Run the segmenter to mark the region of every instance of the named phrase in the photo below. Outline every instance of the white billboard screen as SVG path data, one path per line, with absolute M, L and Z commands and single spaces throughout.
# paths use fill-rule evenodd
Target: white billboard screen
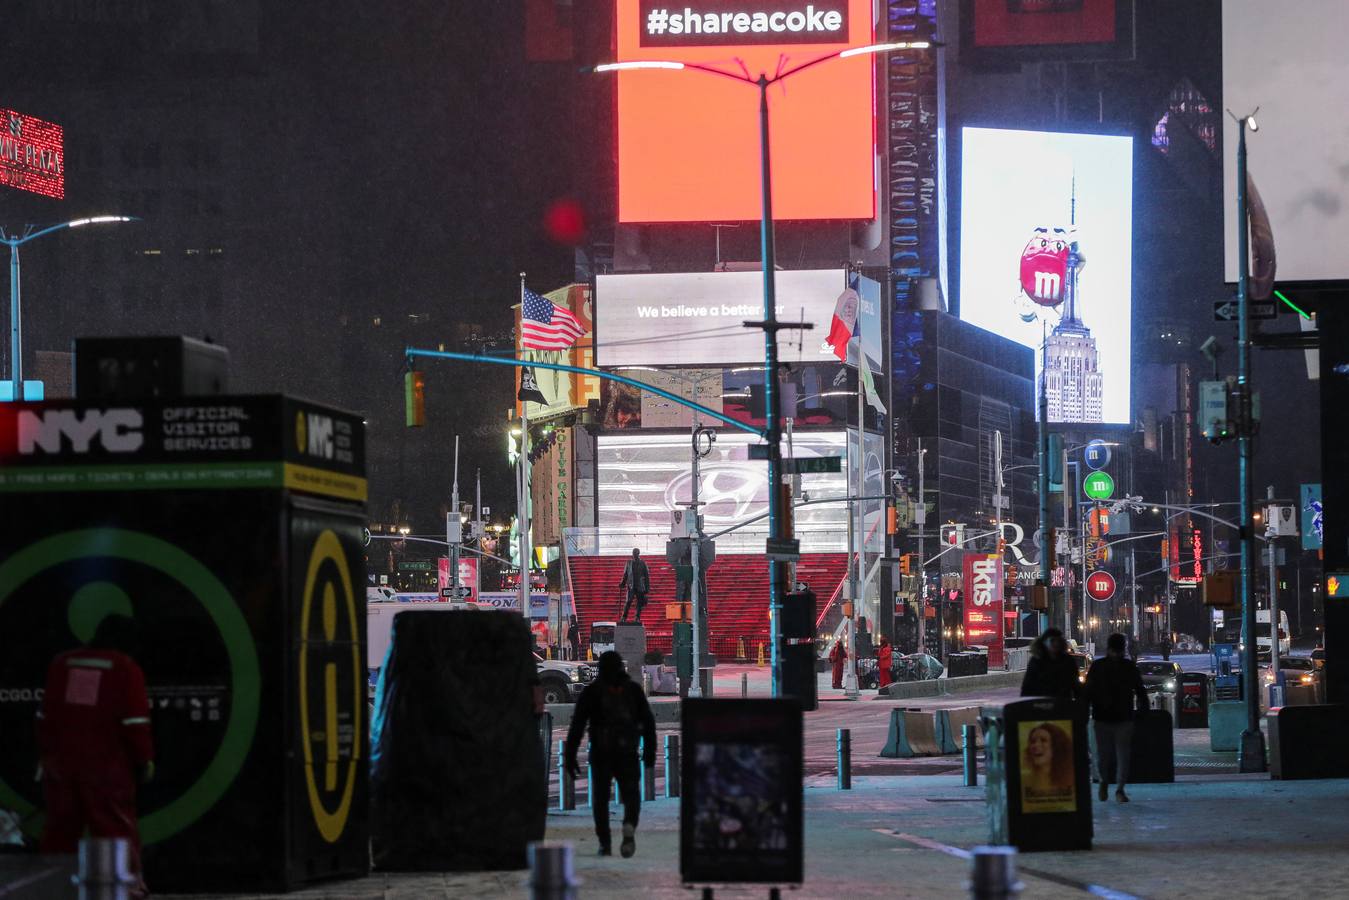
M 1036 350 L 1036 384 L 1048 358 L 1045 379 L 1050 422 L 1129 423 L 1131 379 L 1132 138 L 1116 136 L 976 128 L 963 128 L 960 264 L 960 318 Z
M 1247 135 L 1248 169 L 1269 216 L 1277 257 L 1276 277 L 1280 282 L 1349 280 L 1349 213 L 1349 130 L 1343 126 L 1344 111 L 1349 107 L 1349 81 L 1346 77 L 1344 36 L 1349 32 L 1349 4 L 1342 0 L 1299 0 L 1295 3 L 1271 4 L 1262 0 L 1226 0 L 1222 3 L 1224 216 L 1225 269 L 1228 282 L 1237 280 L 1236 177 L 1237 125 L 1225 110 L 1242 117 L 1256 111 L 1257 131 Z
M 763 319 L 763 280 L 761 272 L 718 272 L 714 273 L 598 275 L 596 283 L 596 361 L 601 367 L 718 365 L 763 363 L 764 334 L 741 323 Z M 839 269 L 776 272 L 775 282 L 777 316 L 784 321 L 805 321 L 814 327 L 802 334 L 800 342 L 794 332 L 781 333 L 780 358 L 785 362 L 812 362 L 836 359 L 825 342 L 837 300 L 846 287 L 845 272 Z
M 600 435 L 597 445 L 598 513 L 601 553 L 619 552 L 636 545 L 661 546 L 671 527 L 671 512 L 686 508 L 691 493 L 690 442 L 688 434 L 664 435 Z M 757 440 L 746 434 L 720 433 L 709 456 L 700 461 L 700 494 L 705 532 L 714 533 L 768 512 L 767 461 L 748 459 L 748 445 Z M 847 503 L 803 506 L 796 511 L 795 528 L 804 552 L 841 552 L 847 548 Z M 846 450 L 844 432 L 797 432 L 792 439 L 793 454 L 798 457 L 843 456 Z M 717 540 L 717 553 L 763 553 L 768 530 L 766 517 Z M 847 496 L 846 464 L 843 472 L 802 475 L 802 489 L 813 499 Z

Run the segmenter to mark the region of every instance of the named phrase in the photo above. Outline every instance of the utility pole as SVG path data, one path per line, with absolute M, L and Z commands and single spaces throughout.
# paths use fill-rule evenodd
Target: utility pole
M 857 639 L 857 624 L 863 589 L 865 557 L 864 549 L 866 537 L 865 533 L 864 504 L 858 499 L 849 501 L 849 550 L 856 553 L 856 564 L 850 566 L 851 613 L 847 622 L 848 664 L 844 680 L 844 694 L 849 699 L 856 699 L 859 695 L 857 668 L 859 651 Z M 864 497 L 864 400 L 860 366 L 868 364 L 859 347 L 857 398 L 857 429 L 855 466 L 856 486 L 850 493 L 856 498 Z
M 1236 182 L 1238 261 L 1237 299 L 1239 308 L 1237 389 L 1239 406 L 1238 439 L 1240 507 L 1240 579 L 1245 643 L 1242 666 L 1248 724 L 1240 739 L 1239 768 L 1242 773 L 1267 771 L 1265 739 L 1259 725 L 1258 668 L 1256 645 L 1256 621 L 1253 585 L 1255 539 L 1253 518 L 1252 421 L 1249 285 L 1249 214 L 1247 192 L 1247 160 L 1246 137 L 1248 128 L 1253 131 L 1258 128 L 1253 113 L 1237 120 L 1238 137 Z
M 917 439 L 918 499 L 914 514 L 914 523 L 918 529 L 918 574 L 920 578 L 920 586 L 917 611 L 918 615 L 918 653 L 926 653 L 925 635 L 926 629 L 926 602 L 927 590 L 925 544 L 926 503 L 925 496 L 925 455 L 927 451 L 923 448 L 921 438 Z
M 447 552 L 450 583 L 453 590 L 455 599 L 459 599 L 460 577 L 459 565 L 462 536 L 462 524 L 460 520 L 458 474 L 459 448 L 459 436 L 455 435 L 455 444 L 452 494 L 450 507 L 446 518 Z
M 527 410 L 529 401 L 521 401 L 521 422 L 520 453 L 518 459 L 518 492 L 517 511 L 519 564 L 519 596 L 522 615 L 528 623 L 530 616 L 530 558 L 532 554 L 530 547 L 529 509 L 530 503 L 530 476 L 529 469 L 530 437 Z M 520 274 L 521 303 L 524 304 L 525 272 Z
M 1040 582 L 1049 598 L 1049 609 L 1040 616 L 1040 633 L 1044 632 L 1054 617 L 1049 560 L 1052 552 L 1049 503 L 1049 441 L 1047 428 L 1048 406 L 1046 377 L 1047 355 L 1047 337 L 1042 343 L 1041 353 L 1042 357 L 1039 385 L 1037 434 L 1039 470 L 1038 475 L 1040 551 Z M 1065 566 L 1065 593 L 1067 579 Z
M 1280 666 L 1280 651 L 1279 628 L 1280 621 L 1277 576 L 1277 552 L 1276 541 L 1277 525 L 1269 508 L 1266 515 L 1266 551 L 1269 555 L 1268 568 L 1269 604 L 1271 647 L 1271 671 L 1273 682 L 1278 685 Z M 1267 497 L 1272 508 L 1275 497 L 1275 489 L 1271 484 L 1267 489 Z
M 702 634 L 703 615 L 701 611 L 706 599 L 702 596 L 701 557 L 702 521 L 699 509 L 701 505 L 699 498 L 700 475 L 699 460 L 710 453 L 717 435 L 713 429 L 701 427 L 698 418 L 695 413 L 692 429 L 691 444 L 691 495 L 688 507 L 692 522 L 690 547 L 692 575 L 690 591 L 692 622 L 692 681 L 689 687 L 688 696 L 698 698 L 703 696 L 701 679 L 702 646 L 706 636 Z M 707 440 L 707 449 L 700 448 L 700 441 L 705 435 Z

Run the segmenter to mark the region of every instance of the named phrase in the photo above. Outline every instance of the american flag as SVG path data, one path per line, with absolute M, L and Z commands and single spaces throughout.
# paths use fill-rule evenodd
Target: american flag
M 570 348 L 587 330 L 571 312 L 558 306 L 524 287 L 523 291 L 521 344 L 524 349 L 541 350 L 564 350 Z

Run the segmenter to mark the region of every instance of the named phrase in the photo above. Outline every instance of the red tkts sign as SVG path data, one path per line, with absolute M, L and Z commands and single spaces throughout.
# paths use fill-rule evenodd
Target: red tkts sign
M 64 199 L 64 143 L 62 127 L 15 111 L 0 108 L 0 184 L 57 199 Z
M 969 646 L 983 646 L 988 648 L 988 662 L 991 669 L 1004 666 L 1003 577 L 1002 560 L 997 554 L 965 554 L 963 567 L 965 644 Z

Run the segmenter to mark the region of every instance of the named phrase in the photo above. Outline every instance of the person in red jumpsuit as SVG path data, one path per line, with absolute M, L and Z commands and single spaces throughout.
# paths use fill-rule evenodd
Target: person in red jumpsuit
M 883 689 L 893 681 L 892 671 L 893 655 L 893 649 L 886 636 L 881 636 L 879 646 L 877 650 L 878 670 L 878 687 Z
M 841 638 L 835 644 L 829 655 L 832 666 L 832 685 L 834 689 L 841 689 L 843 685 L 844 666 L 849 654 L 844 647 Z
M 136 809 L 136 784 L 151 779 L 154 769 L 148 699 L 143 672 L 131 656 L 136 644 L 136 624 L 127 616 L 109 615 L 102 620 L 88 645 L 57 655 L 48 667 L 45 692 L 38 716 L 38 744 L 47 815 L 40 846 L 42 853 L 73 854 L 87 831 L 91 837 L 126 838 L 130 846 L 132 872 L 140 878 L 140 848 Z

